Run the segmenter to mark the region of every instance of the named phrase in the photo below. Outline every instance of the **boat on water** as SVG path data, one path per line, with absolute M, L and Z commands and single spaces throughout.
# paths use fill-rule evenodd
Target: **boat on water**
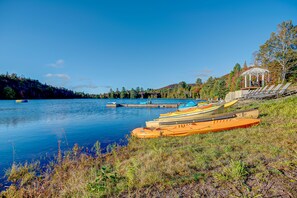
M 137 128 L 132 131 L 131 135 L 138 138 L 149 138 L 170 137 L 174 137 L 187 136 L 197 134 L 203 134 L 213 132 L 217 132 L 229 130 L 239 128 L 245 128 L 260 124 L 260 119 L 236 118 L 227 119 L 210 121 L 202 122 L 198 122 L 186 124 L 179 124 L 170 126 L 155 128 Z
M 15 101 L 17 103 L 27 103 L 29 101 L 26 99 L 20 99 Z
M 140 102 L 138 103 L 144 105 L 151 104 L 152 104 L 152 101 L 150 100 L 146 100 L 148 101 Z
M 146 123 L 146 127 L 156 128 L 159 127 L 172 125 L 179 124 L 184 124 L 198 122 L 202 122 L 216 120 L 228 119 L 237 117 L 238 118 L 258 118 L 259 116 L 259 110 L 257 109 L 252 109 L 250 110 L 246 110 L 228 113 L 223 113 L 212 115 L 204 115 L 202 116 L 198 114 L 198 116 L 187 116 L 179 118 L 178 118 L 156 119 L 152 121 L 147 121 Z

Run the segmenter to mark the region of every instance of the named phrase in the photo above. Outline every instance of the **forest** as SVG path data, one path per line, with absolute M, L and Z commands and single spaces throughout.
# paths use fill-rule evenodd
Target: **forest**
M 240 77 L 241 72 L 248 69 L 248 68 L 245 62 L 243 68 L 237 63 L 232 71 L 228 74 L 219 78 L 209 77 L 206 82 L 203 83 L 201 78 L 197 78 L 195 83 L 188 84 L 184 81 L 179 82 L 178 84 L 174 84 L 158 89 L 149 89 L 145 90 L 140 87 L 130 89 L 132 90 L 127 90 L 123 86 L 121 90 L 122 91 L 110 89 L 109 93 L 100 94 L 99 97 L 102 98 L 132 98 L 130 99 L 139 98 L 177 98 L 184 99 L 188 98 L 199 99 L 197 98 L 206 99 L 215 99 L 224 98 L 227 93 L 232 90 L 236 90 L 241 88 L 242 82 L 242 77 Z
M 59 88 L 44 84 L 40 83 L 38 80 L 34 80 L 27 78 L 18 76 L 15 74 L 7 74 L 9 73 L 0 75 L 0 99 L 61 99 L 84 98 L 88 98 L 91 96 L 83 93 L 74 92 L 70 90 L 63 88 Z

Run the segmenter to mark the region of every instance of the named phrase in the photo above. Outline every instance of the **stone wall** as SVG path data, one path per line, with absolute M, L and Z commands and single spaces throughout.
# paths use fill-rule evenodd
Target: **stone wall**
M 235 99 L 239 99 L 244 97 L 248 92 L 248 90 L 236 90 L 238 91 L 230 92 L 226 95 L 225 100 L 227 102 L 231 101 Z

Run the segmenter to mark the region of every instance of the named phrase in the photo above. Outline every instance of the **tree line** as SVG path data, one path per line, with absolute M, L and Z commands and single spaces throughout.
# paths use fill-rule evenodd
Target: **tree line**
M 28 78 L 22 77 L 17 76 L 17 74 L 5 74 L 0 74 L 0 99 L 59 99 L 82 98 L 88 98 L 92 96 L 82 93 L 76 92 L 63 88 L 59 88 L 44 84 L 41 83 L 37 80 L 33 80 Z
M 239 63 L 236 63 L 231 71 L 227 74 L 221 77 L 216 78 L 211 76 L 204 82 L 199 78 L 193 83 L 188 84 L 184 81 L 158 89 L 147 89 L 145 90 L 141 87 L 133 88 L 129 90 L 123 87 L 119 91 L 118 87 L 116 90 L 110 89 L 108 93 L 98 94 L 89 94 L 74 92 L 64 88 L 57 88 L 46 84 L 42 84 L 38 81 L 19 77 L 15 74 L 0 75 L 0 99 L 21 99 L 25 98 L 29 99 L 54 98 L 135 98 L 190 98 L 213 99 L 217 99 L 224 98 L 229 91 L 239 90 L 244 84 L 241 73 L 249 69 L 245 61 L 242 67 Z M 254 55 L 254 61 L 256 66 L 270 70 L 270 83 L 274 84 L 287 81 L 293 82 L 297 82 L 297 26 L 293 25 L 292 21 L 285 21 L 279 24 L 276 32 L 272 32 L 269 39 L 264 44 L 260 46 L 258 51 Z
M 98 98 L 109 98 L 114 99 L 119 98 L 124 99 L 147 98 L 177 98 L 184 99 L 188 98 L 199 99 L 223 99 L 229 91 L 233 91 L 239 89 L 242 85 L 242 77 L 240 76 L 241 72 L 248 68 L 245 62 L 243 68 L 237 63 L 229 74 L 219 78 L 209 77 L 203 84 L 202 79 L 198 78 L 195 83 L 188 84 L 184 81 L 182 81 L 177 84 L 170 85 L 159 89 L 148 89 L 144 90 L 142 87 L 133 88 L 129 90 L 124 87 L 123 86 L 120 92 L 118 88 L 114 91 L 112 88 L 108 93 L 100 94 Z
M 229 91 L 239 90 L 244 84 L 244 80 L 240 74 L 249 69 L 245 61 L 242 67 L 239 63 L 236 63 L 231 72 L 219 78 L 209 77 L 204 83 L 199 77 L 194 84 L 188 84 L 183 81 L 177 84 L 172 85 L 159 89 L 149 89 L 145 90 L 136 88 L 136 89 L 127 90 L 123 87 L 121 91 L 115 90 L 117 91 L 110 90 L 110 92 L 105 94 L 101 94 L 99 98 L 156 98 L 154 97 L 163 98 L 190 98 L 213 99 L 217 99 L 224 98 Z M 270 84 L 283 83 L 286 81 L 297 82 L 297 26 L 293 25 L 292 21 L 285 21 L 277 26 L 277 31 L 271 33 L 270 37 L 264 44 L 260 46 L 258 51 L 254 55 L 254 66 L 261 67 L 270 70 Z

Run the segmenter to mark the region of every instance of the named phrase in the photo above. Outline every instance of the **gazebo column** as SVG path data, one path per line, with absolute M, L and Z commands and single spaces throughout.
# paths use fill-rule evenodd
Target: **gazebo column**
M 245 88 L 250 87 L 257 84 L 257 86 L 262 87 L 264 87 L 267 83 L 268 85 L 267 81 L 269 82 L 271 77 L 270 76 L 269 70 L 261 68 L 254 67 L 246 71 L 241 74 L 242 78 L 244 75 L 244 79 L 245 83 L 244 84 Z M 255 84 L 253 84 L 253 79 L 257 80 L 256 81 Z M 253 74 L 256 77 L 252 78 Z M 265 75 L 265 74 L 268 74 L 266 78 Z

